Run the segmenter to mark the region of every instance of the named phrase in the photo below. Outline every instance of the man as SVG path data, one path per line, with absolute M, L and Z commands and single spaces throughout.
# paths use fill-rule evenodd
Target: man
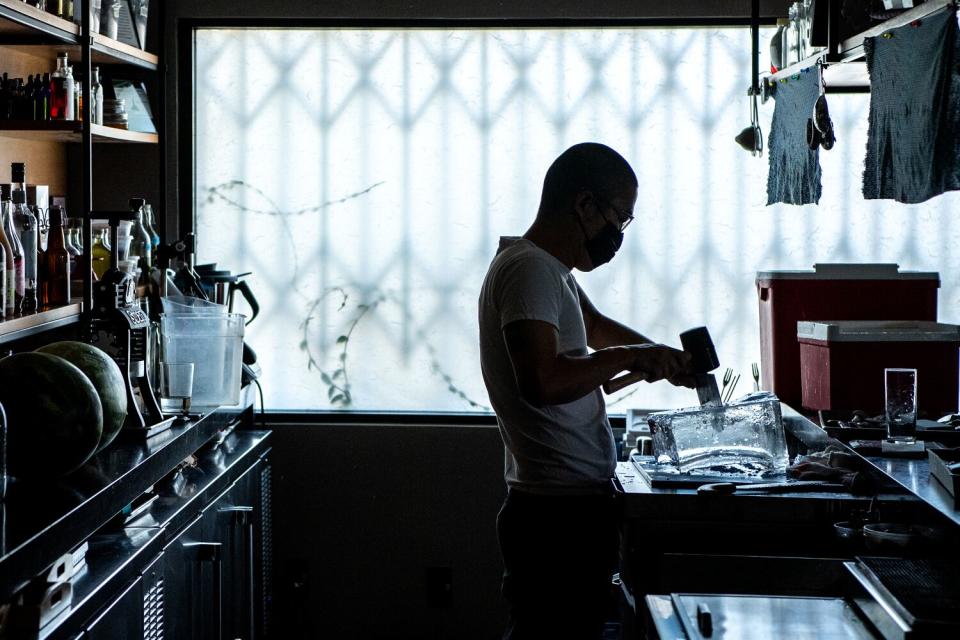
M 496 523 L 505 569 L 502 589 L 511 614 L 505 638 L 600 638 L 607 612 L 611 578 L 618 552 L 618 514 L 610 483 L 615 467 L 615 445 L 600 386 L 623 371 L 641 373 L 648 382 L 665 379 L 677 384 L 689 384 L 689 356 L 681 351 L 653 343 L 648 338 L 600 313 L 576 283 L 571 270 L 591 271 L 612 259 L 622 241 L 624 228 L 632 221 L 638 182 L 629 164 L 613 149 L 593 142 L 575 145 L 559 156 L 547 171 L 536 220 L 521 238 L 501 238 L 499 252 L 490 265 L 478 300 L 482 372 L 505 446 L 505 478 L 509 491 Z

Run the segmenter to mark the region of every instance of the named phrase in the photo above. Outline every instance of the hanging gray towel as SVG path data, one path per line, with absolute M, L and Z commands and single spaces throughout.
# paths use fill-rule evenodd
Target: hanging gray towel
M 780 202 L 799 205 L 819 202 L 821 194 L 821 172 L 818 150 L 810 150 L 806 137 L 807 120 L 811 118 L 814 105 L 819 95 L 818 73 L 816 67 L 811 67 L 784 82 L 778 82 L 774 87 L 775 106 L 768 143 L 769 165 L 767 188 L 767 205 Z
M 947 191 L 960 189 L 960 147 L 957 139 L 960 132 L 960 85 L 955 67 L 958 43 L 956 11 L 949 7 L 931 14 L 917 23 L 890 30 L 885 36 L 866 38 L 864 44 L 871 89 L 867 148 L 863 181 L 863 194 L 866 199 L 892 199 L 905 203 L 919 203 Z

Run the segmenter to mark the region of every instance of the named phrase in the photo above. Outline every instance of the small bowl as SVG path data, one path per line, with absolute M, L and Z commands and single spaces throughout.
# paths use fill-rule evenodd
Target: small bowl
M 873 551 L 906 551 L 916 546 L 924 540 L 935 540 L 937 536 L 935 530 L 927 526 L 899 523 L 872 523 L 864 526 L 863 534 L 867 549 Z

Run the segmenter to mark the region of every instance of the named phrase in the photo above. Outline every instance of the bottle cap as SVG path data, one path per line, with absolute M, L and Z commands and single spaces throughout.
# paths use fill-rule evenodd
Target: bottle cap
M 135 198 L 130 198 L 129 202 L 129 206 L 132 211 L 136 211 L 142 208 L 146 202 L 144 198 L 140 197 L 133 197 Z
M 63 216 L 61 208 L 58 206 L 51 206 L 48 211 L 48 222 L 51 227 L 63 227 Z
M 25 163 L 19 162 L 15 162 L 11 164 L 12 182 L 17 183 L 21 183 L 25 182 Z
M 25 204 L 26 200 L 25 194 L 22 190 L 18 189 L 13 191 L 12 196 L 12 200 L 14 204 Z
M 0 200 L 5 201 L 9 201 L 11 198 L 11 185 L 7 184 L 0 184 Z

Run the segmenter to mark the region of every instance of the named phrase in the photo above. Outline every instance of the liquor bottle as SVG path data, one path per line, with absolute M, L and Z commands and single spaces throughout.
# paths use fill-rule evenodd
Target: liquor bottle
M 14 225 L 22 246 L 23 252 L 24 285 L 21 312 L 25 314 L 37 312 L 38 258 L 38 244 L 37 223 L 36 219 L 25 204 L 25 192 L 17 190 L 13 194 L 14 207 L 13 216 Z
M 44 278 L 41 282 L 41 304 L 43 309 L 49 309 L 69 304 L 71 295 L 70 253 L 67 248 L 64 236 L 62 210 L 55 206 L 48 211 L 49 221 L 48 245 L 44 255 Z
M 160 237 L 157 231 L 157 227 L 153 210 L 151 204 L 145 204 L 143 209 L 145 222 L 145 228 L 148 234 L 151 238 L 152 246 L 152 254 L 155 258 L 159 249 L 160 241 Z
M 144 198 L 130 198 L 129 203 L 130 208 L 137 216 L 131 229 L 131 243 L 127 259 L 137 259 L 141 274 L 141 278 L 148 278 L 152 265 L 152 239 L 146 230 L 143 223 L 143 211 L 145 202 Z
M 17 78 L 15 83 L 14 96 L 14 118 L 20 120 L 25 120 L 30 119 L 31 115 L 32 109 L 29 105 L 27 95 L 26 97 L 27 90 L 22 78 Z
M 4 317 L 12 317 L 15 313 L 15 296 L 16 270 L 14 260 L 14 249 L 6 235 L 3 222 L 10 216 L 12 206 L 10 195 L 9 185 L 4 185 L 0 192 L 0 243 L 4 251 L 4 259 L 3 264 L 4 268 L 3 297 L 4 304 L 2 313 Z
M 13 191 L 13 206 L 8 207 L 3 221 L 4 231 L 13 251 L 14 265 L 13 279 L 14 283 L 14 295 L 13 314 L 20 313 L 25 290 L 25 257 L 19 234 L 16 227 L 14 216 L 14 209 L 18 198 L 17 193 L 22 194 L 19 198 L 26 199 L 22 191 Z
M 74 119 L 81 122 L 83 118 L 82 114 L 83 110 L 82 92 L 81 89 L 82 83 L 74 81 L 73 107 Z M 73 77 L 73 70 L 72 66 L 68 66 L 68 71 L 70 72 L 70 76 Z
M 79 267 L 82 250 L 77 243 L 79 230 L 77 230 L 69 218 L 64 218 L 68 221 L 65 231 L 65 246 L 70 256 L 71 296 L 79 296 L 83 289 L 82 272 Z
M 50 73 L 45 73 L 42 77 L 37 91 L 35 113 L 36 119 L 46 121 L 50 119 Z
M 7 109 L 9 102 L 7 83 L 8 82 L 7 73 L 3 73 L 3 75 L 0 79 L 0 119 L 7 119 L 9 118 Z
M 35 98 L 34 75 L 29 75 L 26 83 L 24 86 L 24 93 L 22 97 L 22 111 L 21 118 L 29 120 L 35 120 Z
M 57 59 L 57 68 L 51 76 L 51 106 L 50 111 L 52 120 L 74 120 L 73 108 L 74 82 L 68 62 L 68 56 L 67 52 L 60 52 Z
M 107 233 L 107 229 L 101 229 L 94 235 L 92 249 L 93 271 L 98 281 L 104 274 L 110 267 L 111 261 L 111 251 L 105 239 Z
M 103 89 L 100 80 L 99 67 L 92 67 L 92 78 L 90 92 L 92 102 L 91 107 L 91 120 L 93 124 L 103 125 Z

